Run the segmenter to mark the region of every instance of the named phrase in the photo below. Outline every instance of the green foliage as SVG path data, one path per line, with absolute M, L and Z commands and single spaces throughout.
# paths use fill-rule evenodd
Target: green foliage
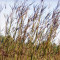
M 13 59 L 17 60 L 16 59 L 20 60 L 24 59 L 22 60 L 44 60 L 48 59 L 49 60 L 50 59 L 54 59 L 52 60 L 56 59 L 55 56 L 59 56 L 60 58 L 60 46 L 56 46 L 55 44 L 51 44 L 51 42 L 48 46 L 46 42 L 48 41 L 44 41 L 37 46 L 35 45 L 30 41 L 29 42 L 25 44 L 24 42 L 24 44 L 18 41 L 17 42 L 13 40 L 14 39 L 10 36 L 6 36 L 8 37 L 0 37 L 0 44 L 3 46 L 0 46 L 0 60 L 2 59 L 2 48 L 3 49 L 5 53 L 6 51 L 5 55 L 6 54 L 9 56 L 7 58 L 11 60 Z M 6 57 L 4 54 L 3 56 Z M 3 40 L 4 41 L 1 40 L 2 38 Z M 1 41 L 2 41 L 2 42 L 1 43 Z M 50 42 L 50 41 L 49 40 L 49 42 Z M 23 57 L 24 57 L 24 58 L 23 59 Z M 49 58 L 49 57 L 50 57 L 51 58 Z

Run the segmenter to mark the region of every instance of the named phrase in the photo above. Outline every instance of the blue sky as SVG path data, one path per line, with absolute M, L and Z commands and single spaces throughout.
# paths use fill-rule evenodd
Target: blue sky
M 0 14 L 0 26 L 2 29 L 5 25 L 5 21 L 4 14 L 9 14 L 11 10 L 10 6 L 9 5 L 13 6 L 13 5 L 16 0 L 0 0 L 0 11 L 2 7 L 3 8 L 2 12 Z M 55 7 L 58 1 L 59 0 L 44 0 L 44 3 L 47 7 L 48 5 L 47 10 L 45 13 L 49 13 L 48 12 L 53 10 Z M 40 0 L 28 0 L 28 3 L 30 3 L 34 1 L 35 1 L 35 4 L 39 4 L 40 2 Z M 6 9 L 4 9 L 5 5 L 7 6 Z M 32 12 L 32 8 L 30 11 Z M 20 0 L 18 0 L 20 1 L 22 1 Z M 22 0 L 23 1 L 25 0 Z

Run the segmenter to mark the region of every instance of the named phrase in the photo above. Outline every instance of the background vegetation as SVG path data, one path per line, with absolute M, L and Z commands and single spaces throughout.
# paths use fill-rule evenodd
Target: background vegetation
M 53 39 L 54 39 L 56 35 L 56 31 L 59 25 L 60 10 L 58 10 L 59 6 L 59 1 L 56 7 L 52 13 L 50 12 L 44 17 L 46 18 L 43 18 L 42 17 L 43 15 L 46 8 L 46 6 L 44 6 L 43 1 L 44 0 L 41 0 L 41 4 L 39 5 L 35 5 L 33 8 L 34 11 L 29 17 L 28 14 L 30 6 L 34 3 L 29 4 L 25 3 L 28 1 L 24 1 L 21 5 L 17 5 L 17 3 L 14 4 L 14 7 L 11 7 L 12 11 L 10 15 L 5 19 L 7 19 L 6 21 L 5 32 L 5 36 L 0 35 L 0 60 L 60 60 L 60 44 L 57 46 L 54 42 L 53 44 Z M 44 34 L 44 32 L 47 27 L 47 30 Z M 41 19 L 41 17 L 42 18 L 42 22 Z M 27 22 L 27 23 L 25 22 L 26 20 Z

